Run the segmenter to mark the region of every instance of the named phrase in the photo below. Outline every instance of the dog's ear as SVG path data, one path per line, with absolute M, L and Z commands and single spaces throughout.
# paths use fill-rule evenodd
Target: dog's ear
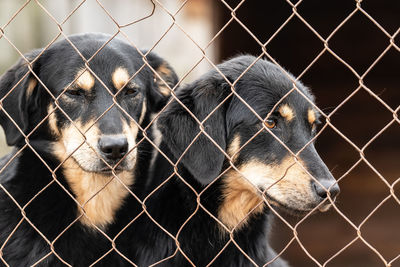
M 219 148 L 202 132 L 193 144 L 192 142 L 200 131 L 200 125 L 186 109 L 178 102 L 174 100 L 161 115 L 157 123 L 163 135 L 163 140 L 168 146 L 176 158 L 180 158 L 183 152 L 191 145 L 182 158 L 181 162 L 200 183 L 205 185 L 209 183 L 219 175 L 222 169 L 225 156 Z M 230 87 L 222 77 L 209 76 L 184 87 L 177 92 L 177 97 L 190 111 L 200 122 L 209 116 L 204 123 L 204 130 L 221 149 L 226 150 L 226 124 L 225 113 L 229 102 L 225 102 L 213 111 L 228 95 L 230 91 Z
M 15 124 L 26 134 L 28 133 L 30 118 L 35 111 L 39 109 L 37 106 L 39 101 L 37 92 L 38 82 L 29 70 L 27 61 L 24 59 L 20 59 L 17 63 L 4 73 L 0 78 L 0 124 L 3 128 L 5 132 L 7 144 L 11 146 L 23 143 L 24 138 L 20 131 Z M 41 52 L 37 50 L 25 55 L 25 57 L 30 63 Z M 39 59 L 32 63 L 32 68 L 36 75 L 39 75 Z
M 157 73 L 157 76 L 152 70 L 152 79 L 151 83 L 152 85 L 150 91 L 148 92 L 149 106 L 152 107 L 152 111 L 158 111 L 164 106 L 166 102 L 169 98 L 171 93 L 170 88 L 173 89 L 177 82 L 178 82 L 178 78 L 173 68 L 169 64 L 169 63 L 154 53 L 152 52 L 145 56 L 149 64 Z

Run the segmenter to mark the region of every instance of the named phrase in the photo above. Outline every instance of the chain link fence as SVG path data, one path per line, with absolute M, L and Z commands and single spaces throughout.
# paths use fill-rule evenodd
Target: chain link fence
M 365 151 L 391 128 L 399 129 L 399 117 L 400 103 L 390 104 L 364 82 L 365 78 L 390 51 L 400 52 L 397 40 L 400 28 L 393 32 L 388 31 L 364 9 L 362 0 L 352 1 L 353 9 L 326 37 L 318 32 L 299 10 L 304 1 L 282 1 L 291 9 L 288 17 L 266 41 L 262 41 L 236 13 L 250 0 L 230 1 L 218 0 L 218 5 L 229 14 L 229 18 L 206 43 L 199 44 L 198 40 L 185 30 L 186 26 L 177 19 L 188 4 L 214 5 L 215 3 L 192 0 L 179 1 L 178 8 L 171 11 L 165 1 L 158 0 L 144 1 L 151 8 L 141 16 L 128 22 L 121 23 L 109 9 L 104 0 L 91 1 L 103 11 L 103 16 L 111 20 L 115 28 L 111 39 L 95 53 L 97 54 L 113 39 L 117 36 L 126 40 L 140 52 L 140 48 L 127 32 L 131 26 L 147 20 L 154 16 L 155 10 L 168 16 L 171 20 L 165 21 L 165 29 L 158 39 L 153 41 L 149 51 L 155 50 L 171 31 L 179 30 L 196 48 L 197 52 L 201 54 L 197 62 L 181 72 L 180 79 L 177 86 L 170 88 L 171 98 L 179 102 L 196 120 L 202 133 L 217 146 L 230 162 L 230 168 L 240 171 L 227 153 L 204 131 L 204 124 L 211 115 L 232 96 L 239 98 L 260 121 L 264 121 L 249 104 L 247 104 L 235 90 L 235 81 L 230 82 L 218 68 L 214 58 L 214 52 L 209 52 L 211 47 L 216 46 L 224 32 L 233 24 L 239 25 L 249 38 L 256 43 L 260 51 L 256 59 L 238 79 L 260 59 L 265 58 L 278 65 L 293 83 L 293 89 L 279 101 L 277 105 L 295 91 L 306 97 L 296 86 L 296 82 L 306 76 L 322 57 L 329 54 L 341 65 L 351 72 L 352 77 L 357 81 L 357 86 L 334 107 L 329 112 L 310 102 L 322 115 L 322 126 L 312 141 L 330 131 L 351 147 L 352 151 L 357 153 L 357 159 L 336 179 L 344 191 L 347 181 L 360 165 L 364 164 L 384 185 L 384 196 L 360 222 L 355 222 L 342 210 L 340 196 L 337 204 L 332 201 L 333 209 L 328 215 L 318 215 L 319 220 L 328 221 L 321 218 L 337 216 L 355 236 L 349 239 L 342 239 L 339 243 L 344 245 L 337 249 L 336 240 L 321 240 L 310 238 L 315 230 L 308 226 L 304 235 L 299 234 L 301 228 L 312 219 L 311 212 L 300 219 L 293 219 L 281 214 L 265 200 L 265 204 L 277 215 L 278 228 L 287 239 L 282 239 L 279 234 L 274 233 L 277 254 L 288 260 L 295 266 L 348 266 L 346 265 L 335 265 L 335 260 L 350 251 L 353 245 L 360 242 L 364 245 L 363 253 L 376 255 L 377 260 L 369 266 L 400 266 L 400 240 L 387 250 L 392 252 L 382 252 L 383 248 L 377 248 L 364 233 L 364 227 L 372 217 L 376 216 L 381 208 L 391 201 L 400 206 L 398 187 L 400 179 L 397 165 L 396 177 L 388 179 L 366 155 Z M 375 25 L 386 38 L 386 46 L 364 72 L 358 71 L 330 46 L 331 41 L 344 26 L 349 23 L 353 17 L 361 15 Z M 231 85 L 231 92 L 202 122 L 177 98 L 175 91 L 196 69 L 203 61 L 223 76 Z M 269 44 L 295 19 L 299 20 L 319 41 L 324 46 L 294 80 L 279 63 L 279 59 L 272 56 L 269 51 Z M 379 103 L 380 107 L 385 109 L 386 114 L 390 114 L 390 119 L 364 144 L 360 145 L 336 126 L 332 119 L 339 112 L 360 92 L 366 93 Z M 26 61 L 30 72 L 34 75 L 51 96 L 57 109 L 62 109 L 57 103 L 58 97 L 52 95 L 50 91 L 33 71 L 31 63 L 10 37 L 9 26 L 17 18 L 23 15 L 24 10 L 33 6 L 42 11 L 40 16 L 47 16 L 57 29 L 57 34 L 43 47 L 48 48 L 59 38 L 70 40 L 64 29 L 66 24 L 82 7 L 86 1 L 77 1 L 69 13 L 63 18 L 56 18 L 40 0 L 28 0 L 19 7 L 0 28 L 0 39 L 5 40 L 16 53 Z M 0 260 L 8 266 L 2 251 L 22 222 L 26 222 L 41 235 L 48 244 L 51 252 L 35 264 L 39 265 L 51 255 L 56 255 L 66 266 L 71 265 L 57 254 L 53 244 L 85 214 L 85 205 L 75 200 L 78 206 L 83 210 L 83 214 L 53 240 L 49 240 L 31 221 L 25 212 L 29 205 L 52 184 L 57 184 L 67 193 L 66 197 L 75 198 L 57 179 L 56 172 L 74 152 L 55 168 L 48 168 L 54 180 L 41 189 L 32 199 L 22 206 L 4 186 L 0 183 L 0 191 L 8 196 L 21 211 L 22 219 L 8 237 L 0 246 Z M 160 223 L 151 216 L 146 209 L 146 201 L 172 179 L 172 175 L 141 201 L 125 184 L 126 189 L 144 207 L 143 211 L 136 217 L 114 238 L 110 237 L 99 227 L 95 229 L 107 238 L 112 246 L 109 252 L 114 251 L 126 258 L 115 246 L 116 239 L 131 224 L 141 216 L 147 216 L 158 226 L 179 244 L 178 237 L 167 232 Z M 26 144 L 16 152 L 0 169 L 0 173 L 5 172 L 8 166 L 26 149 L 36 150 L 30 143 L 30 137 L 38 127 L 44 123 L 51 116 L 50 112 L 31 133 L 25 134 L 19 129 L 24 136 Z M 146 131 L 152 127 L 157 119 L 169 105 L 167 104 L 144 129 L 135 121 L 145 137 L 137 143 L 149 141 L 155 150 L 165 155 L 153 140 L 147 136 Z M 167 159 L 174 167 L 175 173 L 199 199 L 208 190 L 209 186 L 198 192 L 177 173 L 177 166 L 183 156 L 175 162 Z M 180 232 L 187 225 L 198 210 L 203 210 L 222 225 L 224 224 L 198 201 L 197 208 L 180 227 Z M 245 253 L 233 238 L 233 230 L 224 227 L 231 234 L 229 242 L 244 254 Z M 351 266 L 367 266 L 356 264 L 364 261 L 350 254 L 346 257 L 351 259 Z M 77 48 L 76 53 L 80 55 L 89 71 L 97 78 L 95 73 L 89 67 L 90 59 L 86 59 Z M 329 251 L 329 255 L 325 252 L 320 253 L 321 247 L 335 247 Z M 301 262 L 296 254 L 307 259 L 306 263 L 296 265 L 296 261 Z M 209 262 L 210 266 L 223 251 L 225 247 Z M 47 166 L 47 162 L 41 156 L 39 152 L 35 155 Z M 161 78 L 145 59 L 144 64 L 150 67 L 156 76 Z M 191 264 L 191 260 L 178 246 L 177 251 L 183 254 Z M 12 116 L 3 110 L 10 120 L 17 125 Z M 94 265 L 102 260 L 107 254 L 93 262 Z M 327 227 L 322 223 L 313 223 L 322 228 Z M 375 233 L 378 235 L 386 229 L 378 229 Z M 246 255 L 250 262 L 257 266 L 250 256 Z M 113 178 L 124 183 L 115 173 Z M 305 147 L 296 153 L 289 152 L 296 157 Z M 356 190 L 363 190 L 363 185 L 359 184 Z M 310 239 L 314 242 L 314 247 L 310 249 Z M 1 105 L 9 94 L 0 99 Z M 96 121 L 112 108 L 110 106 Z M 133 259 L 129 259 L 131 265 L 136 265 Z M 191 143 L 187 149 L 195 142 L 199 135 Z M 239 149 L 238 153 L 247 145 L 245 144 Z M 392 140 L 398 143 L 398 136 Z M 393 208 L 392 213 L 399 212 Z M 257 136 L 258 132 L 247 143 Z M 182 53 L 181 57 L 189 57 Z M 348 198 L 343 201 L 353 201 Z M 385 227 L 385 221 L 380 225 Z M 297 250 L 291 250 L 295 245 Z M 216 180 L 221 179 L 222 173 Z M 103 84 L 110 93 L 110 89 Z M 10 92 L 16 88 L 10 88 Z M 391 231 L 399 231 L 395 228 Z

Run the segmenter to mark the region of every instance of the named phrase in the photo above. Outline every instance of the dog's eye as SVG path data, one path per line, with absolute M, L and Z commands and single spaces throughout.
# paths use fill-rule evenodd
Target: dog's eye
M 271 129 L 275 128 L 276 126 L 276 120 L 272 119 L 267 119 L 264 123 L 266 126 L 267 127 Z
M 83 90 L 77 89 L 70 89 L 72 90 L 67 90 L 66 93 L 71 96 L 83 96 L 84 94 Z
M 132 96 L 137 94 L 138 92 L 138 90 L 134 88 L 127 88 L 125 91 L 125 95 L 127 95 Z

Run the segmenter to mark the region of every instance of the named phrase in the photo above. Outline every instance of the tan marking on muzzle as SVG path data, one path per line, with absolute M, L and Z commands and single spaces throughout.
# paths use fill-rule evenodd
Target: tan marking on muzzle
M 288 104 L 284 104 L 279 108 L 279 112 L 283 118 L 284 118 L 288 121 L 294 120 L 293 119 L 295 115 L 294 111 Z
M 75 85 L 81 89 L 88 91 L 92 89 L 93 88 L 95 83 L 95 79 L 91 73 L 86 69 L 80 69 L 75 77 L 75 79 L 77 78 L 76 82 L 75 80 Z
M 316 115 L 314 110 L 313 109 L 309 109 L 308 112 L 308 123 L 309 121 L 310 125 L 313 125 L 316 119 Z
M 80 218 L 80 222 L 88 227 L 92 227 L 96 226 L 104 228 L 115 220 L 115 214 L 122 205 L 129 192 L 126 190 L 125 186 L 131 186 L 134 181 L 133 173 L 134 169 L 117 173 L 119 180 L 112 175 L 86 171 L 82 167 L 83 164 L 87 169 L 100 160 L 101 156 L 95 152 L 99 137 L 99 131 L 96 125 L 92 126 L 93 121 L 83 125 L 79 122 L 75 122 L 77 129 L 72 125 L 65 129 L 61 129 L 61 136 L 59 141 L 55 142 L 53 148 L 54 153 L 61 162 L 65 161 L 62 165 L 62 172 L 76 199 L 83 208 L 86 214 Z M 78 204 L 78 216 L 82 215 L 83 211 Z M 85 134 L 86 139 L 78 130 Z M 130 134 L 135 134 L 131 130 Z M 136 150 L 131 152 L 136 154 Z
M 303 162 L 296 163 L 292 157 L 287 157 L 279 164 L 273 164 L 269 165 L 255 160 L 253 160 L 238 167 L 240 173 L 233 170 L 228 172 L 224 177 L 224 188 L 223 192 L 224 200 L 219 211 L 219 219 L 226 225 L 230 227 L 238 225 L 238 229 L 246 223 L 249 218 L 248 214 L 262 199 L 259 192 L 255 188 L 260 188 L 261 192 L 265 190 L 268 201 L 271 205 L 289 210 L 304 212 L 310 210 L 310 204 L 316 205 L 315 195 L 311 186 L 312 177 L 307 174 L 300 165 L 305 166 Z M 252 216 L 261 211 L 265 204 L 264 202 L 251 213 Z
M 118 90 L 119 90 L 128 82 L 130 77 L 128 72 L 125 68 L 119 67 L 117 68 L 116 68 L 112 75 L 112 80 L 114 87 Z

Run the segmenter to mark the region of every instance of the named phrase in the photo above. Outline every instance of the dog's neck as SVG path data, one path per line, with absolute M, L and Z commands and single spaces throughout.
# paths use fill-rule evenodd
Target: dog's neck
M 229 229 L 233 229 L 237 230 L 246 225 L 252 216 L 262 213 L 265 205 L 261 196 L 257 192 L 254 186 L 247 181 L 235 170 L 230 170 L 221 178 L 223 179 L 222 192 L 223 199 L 218 211 L 218 219 Z
M 122 206 L 126 198 L 129 194 L 128 188 L 134 183 L 134 171 L 125 171 L 108 175 L 84 171 L 70 156 L 67 160 L 58 158 L 62 163 L 61 167 L 63 176 L 71 190 L 77 206 L 77 216 L 80 216 L 79 221 L 84 225 L 91 228 L 99 227 L 103 229 L 107 226 L 113 223 L 117 212 Z M 56 143 L 54 147 L 57 157 L 65 157 L 65 154 L 58 152 L 63 151 L 62 145 Z

